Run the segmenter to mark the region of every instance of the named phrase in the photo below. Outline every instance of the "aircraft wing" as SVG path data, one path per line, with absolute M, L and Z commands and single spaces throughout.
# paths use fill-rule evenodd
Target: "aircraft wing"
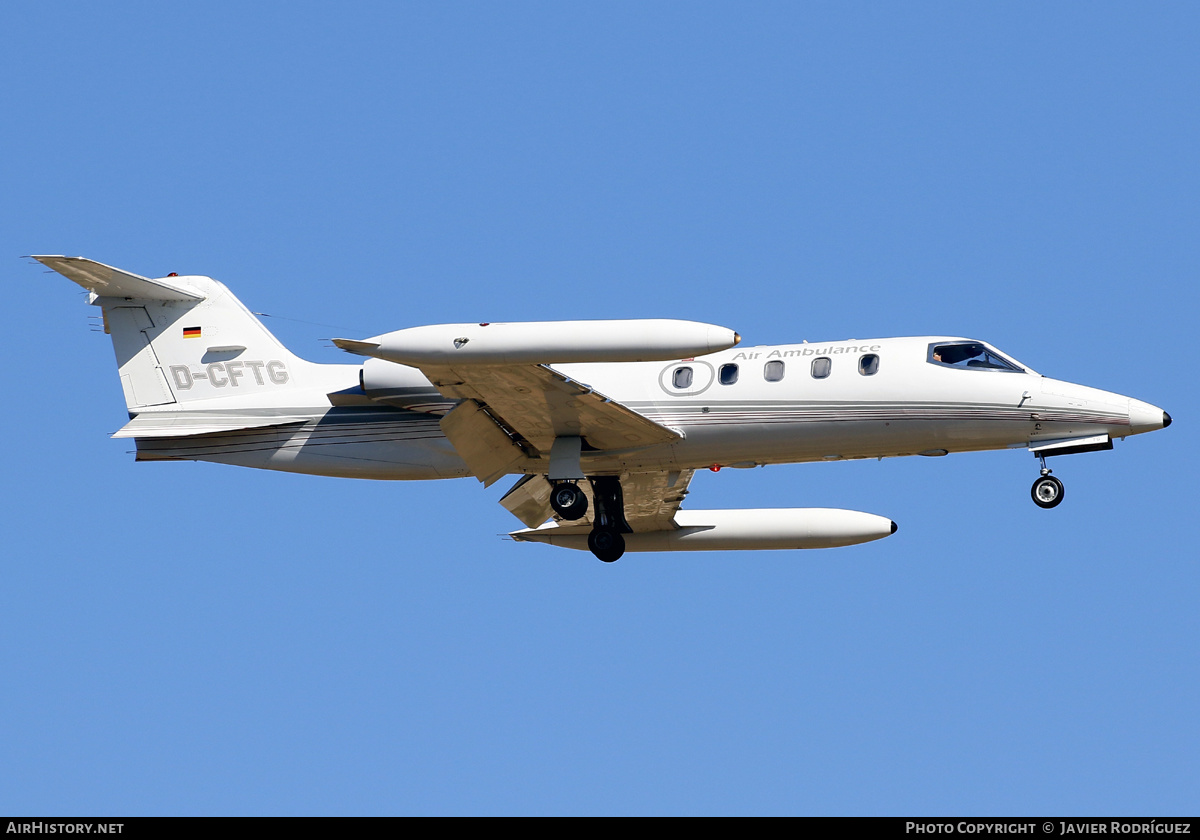
M 693 470 L 684 471 L 636 473 L 623 476 L 621 484 L 623 493 L 626 519 L 634 533 L 674 529 L 678 527 L 674 521 L 674 517 L 687 493 L 687 488 L 694 474 Z
M 558 440 L 568 451 L 576 440 L 585 452 L 641 449 L 675 443 L 683 436 L 550 367 L 549 362 L 588 362 L 643 361 L 681 358 L 734 346 L 741 338 L 731 330 L 710 325 L 664 320 L 611 322 L 534 322 L 527 324 L 440 325 L 398 331 L 366 340 L 332 339 L 343 350 L 419 369 L 443 397 L 461 402 L 441 420 L 441 429 L 474 475 L 487 485 L 512 472 L 540 472 L 532 461 L 549 458 Z
M 681 437 L 678 433 L 642 416 L 621 404 L 545 365 L 480 365 L 465 364 L 453 366 L 421 366 L 421 371 L 443 395 L 451 398 L 473 400 L 483 405 L 491 416 L 537 450 L 548 455 L 556 437 L 581 436 L 593 448 L 603 450 L 634 448 L 675 442 Z
M 621 475 L 625 519 L 634 533 L 673 530 L 679 527 L 674 519 L 693 476 L 693 470 L 634 473 Z M 549 503 L 551 484 L 543 475 L 529 475 L 521 479 L 501 500 L 501 504 L 531 529 L 536 529 L 553 515 Z M 595 507 L 591 485 L 585 481 L 580 484 L 589 499 L 588 511 L 583 518 L 568 524 L 558 523 L 562 533 L 586 533 L 591 530 Z

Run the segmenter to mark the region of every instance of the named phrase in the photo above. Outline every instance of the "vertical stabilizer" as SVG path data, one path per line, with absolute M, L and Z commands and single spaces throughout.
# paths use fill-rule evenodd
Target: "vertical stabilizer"
M 358 366 L 314 364 L 299 358 L 286 349 L 222 283 L 205 276 L 175 276 L 159 279 L 146 278 L 78 257 L 34 256 L 39 261 L 92 292 L 89 301 L 103 309 L 105 331 L 111 336 L 128 411 L 132 414 L 151 411 L 248 406 L 263 407 L 328 403 L 323 394 L 355 384 Z

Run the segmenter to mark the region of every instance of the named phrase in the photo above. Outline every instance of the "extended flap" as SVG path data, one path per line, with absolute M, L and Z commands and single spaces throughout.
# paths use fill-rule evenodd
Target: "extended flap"
M 500 504 L 529 528 L 536 528 L 549 519 L 553 513 L 550 503 L 551 486 L 545 477 L 540 475 L 527 475 L 520 479 L 500 500 Z
M 489 486 L 503 476 L 513 471 L 517 464 L 527 457 L 521 448 L 478 403 L 472 400 L 465 400 L 440 420 L 440 427 L 459 455 L 480 481 Z

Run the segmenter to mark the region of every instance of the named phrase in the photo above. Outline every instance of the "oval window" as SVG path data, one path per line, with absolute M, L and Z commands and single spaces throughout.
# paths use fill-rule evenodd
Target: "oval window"
M 684 366 L 675 369 L 672 379 L 673 386 L 677 389 L 686 389 L 691 386 L 693 379 L 693 368 Z
M 723 385 L 731 385 L 737 383 L 739 372 L 739 368 L 737 364 L 725 364 L 720 368 L 719 375 L 719 382 Z
M 813 360 L 811 371 L 812 378 L 820 379 L 828 377 L 831 371 L 831 359 L 828 357 L 819 357 Z
M 868 354 L 860 357 L 858 368 L 860 374 L 868 376 L 873 375 L 879 370 L 879 356 L 875 354 Z
M 781 381 L 784 377 L 784 373 L 785 369 L 784 362 L 778 360 L 774 360 L 766 363 L 764 367 L 764 378 L 768 381 L 772 382 Z

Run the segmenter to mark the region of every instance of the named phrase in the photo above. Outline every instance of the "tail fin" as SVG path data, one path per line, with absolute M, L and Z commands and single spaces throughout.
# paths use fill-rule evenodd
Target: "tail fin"
M 92 292 L 88 301 L 103 308 L 105 331 L 111 335 L 127 407 L 131 415 L 145 411 L 179 410 L 183 404 L 220 399 L 219 406 L 296 404 L 296 389 L 314 390 L 314 398 L 336 387 L 346 387 L 346 372 L 352 366 L 315 364 L 301 359 L 289 352 L 223 284 L 205 276 L 187 276 L 149 279 L 79 257 L 37 256 L 32 257 Z

